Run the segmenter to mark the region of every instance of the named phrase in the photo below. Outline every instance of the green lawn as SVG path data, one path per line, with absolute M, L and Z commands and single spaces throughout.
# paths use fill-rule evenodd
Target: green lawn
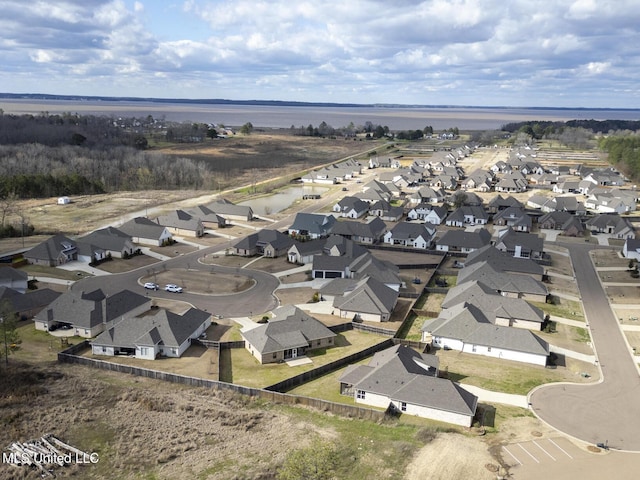
M 37 278 L 38 276 L 57 278 L 65 280 L 75 281 L 92 275 L 81 271 L 69 271 L 60 269 L 53 267 L 48 267 L 37 265 L 26 265 L 19 268 L 28 274 L 30 278 L 33 277 Z
M 585 321 L 585 319 L 581 303 L 576 301 L 556 297 L 560 303 L 555 305 L 549 303 L 535 302 L 528 302 L 543 310 L 547 314 L 573 320 L 581 321 Z
M 231 369 L 223 365 L 221 359 L 221 380 L 243 385 L 260 388 L 268 386 L 343 357 L 357 352 L 383 341 L 384 337 L 357 331 L 348 331 L 337 335 L 334 348 L 322 349 L 312 352 L 308 355 L 314 363 L 291 367 L 284 363 L 268 364 L 262 365 L 245 349 L 232 349 L 228 359 L 231 364 Z

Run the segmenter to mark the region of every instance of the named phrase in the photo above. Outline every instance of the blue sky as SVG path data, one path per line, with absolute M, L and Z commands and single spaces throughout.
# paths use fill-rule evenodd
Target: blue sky
M 65 0 L 0 0 L 0 92 L 179 98 L 211 98 L 395 104 L 620 108 L 640 108 L 640 6 L 637 0 L 444 0 L 414 1 L 348 0 L 343 2 L 262 0 Z

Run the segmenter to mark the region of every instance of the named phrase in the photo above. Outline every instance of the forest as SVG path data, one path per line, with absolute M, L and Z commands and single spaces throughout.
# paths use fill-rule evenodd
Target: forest
M 610 135 L 599 140 L 599 148 L 608 153 L 609 162 L 621 171 L 631 178 L 640 179 L 640 136 L 637 134 L 626 133 L 626 134 L 621 133 L 614 135 Z

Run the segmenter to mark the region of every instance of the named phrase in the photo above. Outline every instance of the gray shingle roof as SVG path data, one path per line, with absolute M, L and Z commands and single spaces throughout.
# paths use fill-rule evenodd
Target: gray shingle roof
M 159 239 L 165 231 L 165 227 L 151 220 L 144 217 L 137 217 L 120 226 L 119 230 L 132 237 L 139 237 L 151 239 Z
M 468 415 L 473 415 L 476 409 L 477 397 L 450 381 L 433 376 L 437 368 L 437 361 L 430 359 L 431 355 L 422 355 L 405 346 L 399 345 L 375 354 L 367 366 L 356 366 L 348 368 L 340 379 L 341 383 L 353 385 L 356 389 L 383 395 L 395 400 L 445 411 Z
M 473 252 L 469 253 L 465 261 L 467 267 L 479 262 L 485 262 L 491 266 L 494 270 L 507 272 L 527 274 L 542 276 L 544 269 L 541 265 L 530 259 L 521 258 L 517 258 L 500 251 L 490 244 Z
M 398 292 L 388 287 L 381 282 L 373 278 L 366 277 L 361 280 L 349 285 L 350 290 L 345 291 L 343 296 L 335 298 L 333 305 L 337 308 L 348 311 L 371 314 L 390 314 L 393 310 L 397 302 Z
M 190 308 L 183 316 L 164 310 L 160 310 L 154 315 L 148 315 L 140 317 L 123 317 L 120 321 L 116 321 L 104 332 L 99 335 L 92 343 L 93 345 L 132 348 L 139 346 L 151 346 L 161 344 L 168 347 L 179 347 L 211 317 L 209 313 L 194 308 Z
M 335 337 L 336 335 L 319 321 L 292 305 L 287 305 L 274 311 L 275 316 L 265 324 L 241 333 L 242 335 L 260 354 L 265 354 L 277 352 L 292 348 L 308 347 L 311 341 Z
M 69 291 L 64 293 L 34 317 L 36 320 L 68 323 L 78 328 L 92 328 L 102 323 L 107 323 L 126 315 L 132 310 L 150 302 L 149 298 L 128 290 L 121 291 L 107 298 L 102 290 L 98 289 L 91 292 L 83 292 Z

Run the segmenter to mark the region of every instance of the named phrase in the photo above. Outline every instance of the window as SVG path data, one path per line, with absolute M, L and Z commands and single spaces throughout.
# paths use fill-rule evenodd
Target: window
M 141 356 L 147 356 L 148 354 L 148 348 L 146 347 L 142 347 L 141 346 L 140 351 Z
M 476 345 L 472 345 L 472 352 L 476 352 Z
M 487 352 L 491 352 L 491 347 L 489 347 L 491 346 L 487 347 Z
M 401 402 L 401 406 L 400 407 L 401 411 L 406 412 L 407 406 L 406 402 Z
M 277 357 L 277 353 L 273 353 L 273 359 L 276 359 Z
M 321 341 L 319 339 L 317 342 L 317 346 L 320 346 L 321 345 Z
M 329 338 L 328 341 L 329 344 L 331 344 L 333 340 L 332 338 Z
M 365 399 L 365 394 L 366 392 L 361 390 L 357 390 L 357 395 L 356 393 L 357 399 Z

